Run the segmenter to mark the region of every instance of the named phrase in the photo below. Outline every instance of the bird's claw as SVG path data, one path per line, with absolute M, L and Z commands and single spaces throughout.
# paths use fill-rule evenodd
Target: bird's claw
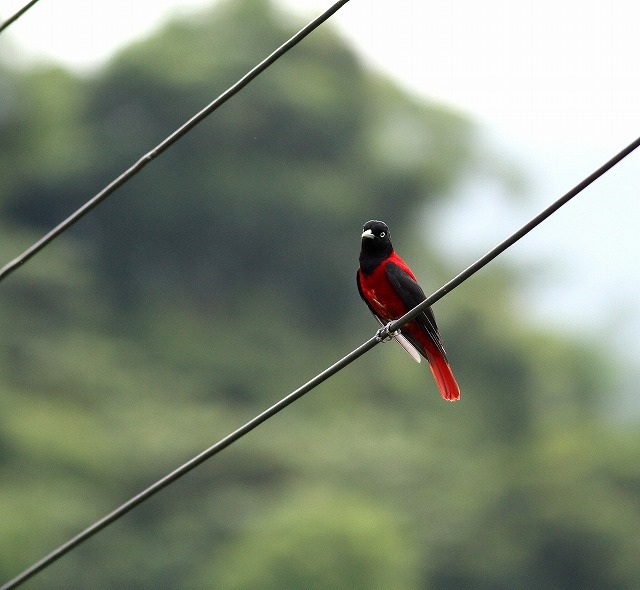
M 376 335 L 376 339 L 380 342 L 387 342 L 400 333 L 400 329 L 393 332 L 390 331 L 391 321 L 389 323 L 382 327 L 378 329 Z

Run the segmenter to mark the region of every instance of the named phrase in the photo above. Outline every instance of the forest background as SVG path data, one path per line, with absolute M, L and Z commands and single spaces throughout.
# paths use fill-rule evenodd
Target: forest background
M 516 194 L 523 177 L 498 154 L 488 152 L 480 130 L 459 114 L 408 95 L 364 63 L 329 27 L 323 27 L 54 244 L 3 283 L 0 311 L 0 506 L 0 577 L 7 579 L 141 489 L 243 423 L 369 337 L 377 327 L 354 289 L 361 223 L 373 217 L 388 221 L 397 247 L 430 293 L 458 271 L 430 241 L 429 222 L 469 176 L 481 174 Z M 603 346 L 533 324 L 515 301 L 526 275 L 498 261 L 438 303 L 435 310 L 464 398 L 456 405 L 442 403 L 426 367 L 413 364 L 397 346 L 380 346 L 326 384 L 33 579 L 27 588 L 160 588 L 636 588 L 640 580 L 640 450 L 637 418 L 622 419 L 615 407 L 623 399 L 621 368 Z M 181 19 L 129 48 L 91 77 L 52 67 L 3 68 L 0 78 L 0 256 L 7 261 L 92 195 L 291 34 L 296 23 L 263 0 L 243 0 L 221 5 L 196 19 Z

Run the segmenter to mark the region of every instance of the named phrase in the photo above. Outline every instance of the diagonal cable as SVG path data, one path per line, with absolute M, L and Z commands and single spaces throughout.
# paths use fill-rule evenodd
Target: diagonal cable
M 340 371 L 381 342 L 385 341 L 389 334 L 401 328 L 423 310 L 437 301 L 469 278 L 510 247 L 640 146 L 640 138 L 638 138 L 568 192 L 466 269 L 448 282 L 424 301 L 397 320 L 380 329 L 375 335 L 315 377 L 242 426 L 141 492 L 32 565 L 17 576 L 2 586 L 0 590 L 11 590 L 50 565 L 67 553 L 145 501 L 233 443 L 298 399 Z
M 339 0 L 319 16 L 308 24 L 252 69 L 211 103 L 205 107 L 146 154 L 119 176 L 111 182 L 75 212 L 17 257 L 0 269 L 0 282 L 11 273 L 27 261 L 99 204 L 116 190 L 125 184 L 150 162 L 170 147 L 247 85 L 260 74 L 323 23 L 350 0 Z
M 388 324 L 383 331 L 384 338 L 399 329 L 427 308 L 470 277 L 499 255 L 510 247 L 586 188 L 616 165 L 640 146 L 640 137 L 619 152 L 599 168 L 514 233 L 431 295 L 427 300 L 422 302 L 400 318 Z
M 40 0 L 32 0 L 25 5 L 10 17 L 5 20 L 4 22 L 0 23 L 0 34 L 8 27 L 17 20 L 28 10 Z

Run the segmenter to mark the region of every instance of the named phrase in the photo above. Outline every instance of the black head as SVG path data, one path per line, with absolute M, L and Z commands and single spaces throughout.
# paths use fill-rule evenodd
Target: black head
M 376 220 L 372 220 L 364 223 L 361 239 L 360 266 L 365 274 L 372 272 L 380 263 L 388 258 L 393 253 L 393 248 L 390 239 L 390 233 L 388 227 L 384 222 Z
M 362 242 L 363 247 L 369 248 L 374 250 L 383 249 L 388 246 L 391 246 L 390 237 L 390 233 L 388 227 L 384 222 L 376 220 L 370 220 L 363 225 Z

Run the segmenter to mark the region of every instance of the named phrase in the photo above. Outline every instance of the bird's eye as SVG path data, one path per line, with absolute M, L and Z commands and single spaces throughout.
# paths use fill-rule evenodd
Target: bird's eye
M 379 232 L 381 233 L 379 234 L 381 238 L 384 238 L 386 234 L 386 232 L 382 231 L 383 232 Z

